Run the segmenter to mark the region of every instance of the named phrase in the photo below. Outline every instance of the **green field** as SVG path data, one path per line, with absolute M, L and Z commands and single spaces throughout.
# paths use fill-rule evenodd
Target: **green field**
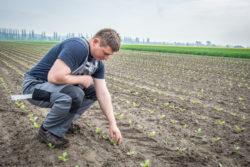
M 250 59 L 250 48 L 228 48 L 208 47 L 197 47 L 181 46 L 177 46 L 157 45 L 139 45 L 123 44 L 121 48 L 121 49 L 125 50 L 146 51 L 153 52 L 174 53 L 200 55 L 212 56 L 223 57 L 245 58 Z M 33 45 L 37 45 L 52 46 L 60 42 L 58 41 L 0 41 L 1 42 L 6 42 L 15 45 L 13 44 Z
M 155 52 L 174 53 L 188 54 L 199 55 L 215 56 L 224 57 L 246 58 L 250 59 L 250 49 L 242 48 L 219 48 L 213 47 L 215 48 L 209 47 L 198 47 L 178 46 L 166 46 L 160 45 L 162 46 L 156 45 L 130 45 L 124 44 L 123 46 L 122 44 L 122 49 L 129 50 L 144 51 Z

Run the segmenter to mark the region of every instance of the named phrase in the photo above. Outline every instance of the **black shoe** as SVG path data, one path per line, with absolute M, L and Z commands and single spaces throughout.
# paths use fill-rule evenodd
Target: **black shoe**
M 78 124 L 74 124 L 72 123 L 70 127 L 66 133 L 69 134 L 77 134 L 75 133 L 80 132 L 80 128 L 81 129 L 79 125 Z
M 45 143 L 47 144 L 51 143 L 52 145 L 53 146 L 57 148 L 65 148 L 69 146 L 69 141 L 66 139 L 62 137 L 59 137 L 53 134 L 47 130 L 46 130 L 41 126 L 38 133 L 38 139 L 41 143 Z

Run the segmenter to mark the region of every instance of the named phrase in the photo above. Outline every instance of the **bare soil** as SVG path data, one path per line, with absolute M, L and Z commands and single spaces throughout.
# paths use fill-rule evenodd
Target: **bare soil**
M 214 166 L 232 167 L 239 166 L 250 166 L 250 133 L 249 129 L 250 107 L 250 74 L 250 59 L 224 58 L 201 56 L 126 51 L 122 51 L 113 57 L 111 61 L 106 62 L 106 81 L 113 100 L 114 112 L 120 129 L 124 138 L 122 145 L 113 145 L 106 137 L 108 124 L 97 103 L 88 110 L 76 124 L 80 126 L 80 130 L 65 136 L 71 141 L 68 149 L 54 149 L 38 142 L 36 138 L 37 130 L 30 119 L 31 114 L 37 118 L 36 122 L 41 123 L 49 110 L 36 107 L 23 100 L 17 103 L 10 100 L 10 94 L 21 94 L 23 74 L 34 65 L 51 46 L 49 45 L 6 42 L 0 42 L 0 158 L 0 166 L 80 166 L 127 167 L 140 166 L 141 162 L 149 159 L 152 167 Z M 70 160 L 64 162 L 60 161 L 57 157 L 67 151 Z M 101 133 L 96 132 L 97 128 L 101 129 Z

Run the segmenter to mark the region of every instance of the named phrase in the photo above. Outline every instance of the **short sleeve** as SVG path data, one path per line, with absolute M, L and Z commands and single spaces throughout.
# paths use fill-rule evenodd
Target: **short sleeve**
M 88 53 L 88 51 L 86 47 L 77 41 L 71 40 L 67 41 L 66 40 L 63 44 L 62 42 L 62 47 L 61 51 L 58 56 L 58 58 L 62 60 L 71 70 L 72 71 L 74 71 L 79 65 L 83 63 L 84 59 L 85 60 Z
M 105 77 L 105 67 L 102 61 L 99 61 L 98 68 L 92 76 L 95 78 L 100 79 L 104 79 Z

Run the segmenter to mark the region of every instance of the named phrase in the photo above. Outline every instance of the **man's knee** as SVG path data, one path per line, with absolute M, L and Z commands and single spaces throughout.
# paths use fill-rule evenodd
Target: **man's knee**
M 85 97 L 85 98 L 93 100 L 97 100 L 96 93 L 94 85 L 92 85 L 86 89 L 84 89 Z
M 81 88 L 80 88 L 76 86 L 70 85 L 68 85 L 64 87 L 60 92 L 61 93 L 63 93 L 71 97 L 71 99 L 72 99 L 70 112 L 74 113 L 74 112 L 78 111 L 77 110 L 81 105 L 83 101 L 84 97 L 84 93 Z

